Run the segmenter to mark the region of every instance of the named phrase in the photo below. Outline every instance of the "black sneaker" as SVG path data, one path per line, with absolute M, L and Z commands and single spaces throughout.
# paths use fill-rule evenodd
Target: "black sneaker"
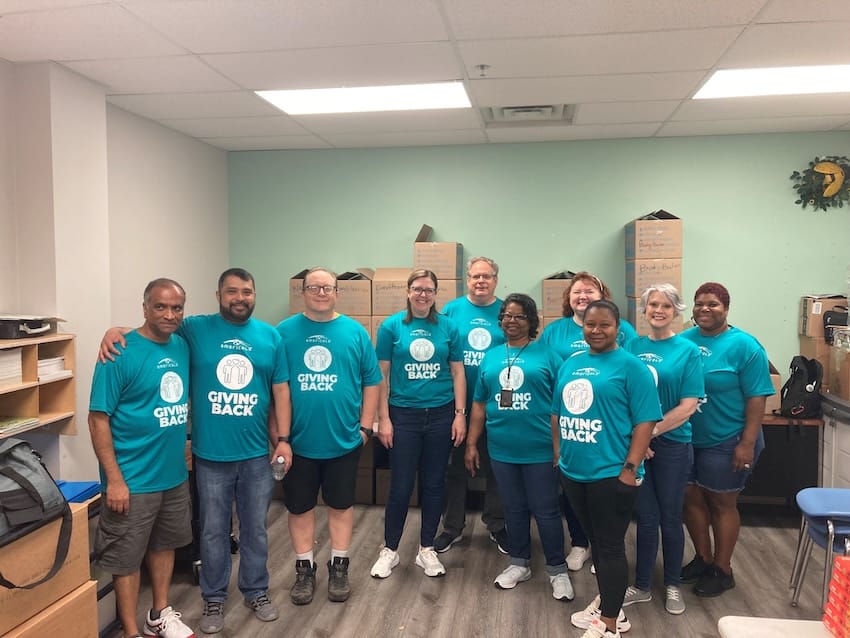
M 496 544 L 499 552 L 506 555 L 509 553 L 508 548 L 509 546 L 507 533 L 504 527 L 502 529 L 496 532 L 491 532 L 489 535 L 490 540 Z
M 350 587 L 348 575 L 349 562 L 349 558 L 345 557 L 336 557 L 327 563 L 329 575 L 328 584 L 328 599 L 332 602 L 342 602 L 346 601 L 350 594 Z
M 459 534 L 455 535 L 447 531 L 444 531 L 434 538 L 433 546 L 435 551 L 438 553 L 443 553 L 448 551 L 455 544 L 461 541 L 463 535 Z
M 716 565 L 710 565 L 699 579 L 694 588 L 695 594 L 701 597 L 717 597 L 725 591 L 735 587 L 735 581 L 732 573 L 727 574 L 720 568 Z
M 681 583 L 688 584 L 697 582 L 702 575 L 710 566 L 702 559 L 701 555 L 697 554 L 692 561 L 691 561 L 681 569 L 680 577 Z
M 296 577 L 295 582 L 290 591 L 290 596 L 293 603 L 297 605 L 304 605 L 308 604 L 312 601 L 316 585 L 316 570 L 317 566 L 315 562 L 311 563 L 307 560 L 296 560 Z

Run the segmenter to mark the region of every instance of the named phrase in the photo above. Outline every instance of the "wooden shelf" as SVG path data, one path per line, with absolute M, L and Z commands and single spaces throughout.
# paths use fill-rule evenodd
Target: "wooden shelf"
M 10 340 L 0 340 L 0 350 L 6 350 L 20 348 L 23 383 L 0 388 L 0 416 L 31 417 L 38 419 L 38 423 L 7 433 L 0 432 L 0 439 L 17 436 L 26 431 L 43 430 L 53 434 L 73 435 L 77 433 L 75 415 L 75 336 L 68 334 L 53 334 L 38 337 Z M 42 382 L 38 382 L 38 360 L 59 356 L 64 357 L 64 366 L 70 375 L 59 378 L 46 379 Z

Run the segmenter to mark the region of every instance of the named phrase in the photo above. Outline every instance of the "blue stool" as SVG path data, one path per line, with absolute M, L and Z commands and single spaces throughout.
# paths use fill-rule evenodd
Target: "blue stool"
M 834 553 L 850 555 L 850 489 L 832 488 L 805 488 L 797 493 L 796 500 L 802 514 L 800 533 L 789 586 L 794 590 L 791 601 L 791 606 L 797 606 L 803 581 L 808 565 L 813 545 L 816 544 L 826 550 L 821 607 L 824 605 L 832 572 Z

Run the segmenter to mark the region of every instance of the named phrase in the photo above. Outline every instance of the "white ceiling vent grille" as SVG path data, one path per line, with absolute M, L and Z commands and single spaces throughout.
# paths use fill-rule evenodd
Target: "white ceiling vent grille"
M 488 128 L 556 126 L 572 125 L 576 105 L 554 104 L 547 105 L 508 106 L 500 107 L 484 107 L 480 109 L 483 118 Z

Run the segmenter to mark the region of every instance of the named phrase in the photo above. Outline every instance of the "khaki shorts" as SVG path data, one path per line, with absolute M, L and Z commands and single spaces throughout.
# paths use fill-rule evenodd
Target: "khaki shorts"
M 148 550 L 161 550 L 174 549 L 187 545 L 192 541 L 191 520 L 191 509 L 188 482 L 184 482 L 176 487 L 166 491 L 141 494 L 131 494 L 129 513 L 125 515 L 102 506 L 94 546 L 95 557 L 103 570 L 116 575 L 129 575 L 138 570 Z

